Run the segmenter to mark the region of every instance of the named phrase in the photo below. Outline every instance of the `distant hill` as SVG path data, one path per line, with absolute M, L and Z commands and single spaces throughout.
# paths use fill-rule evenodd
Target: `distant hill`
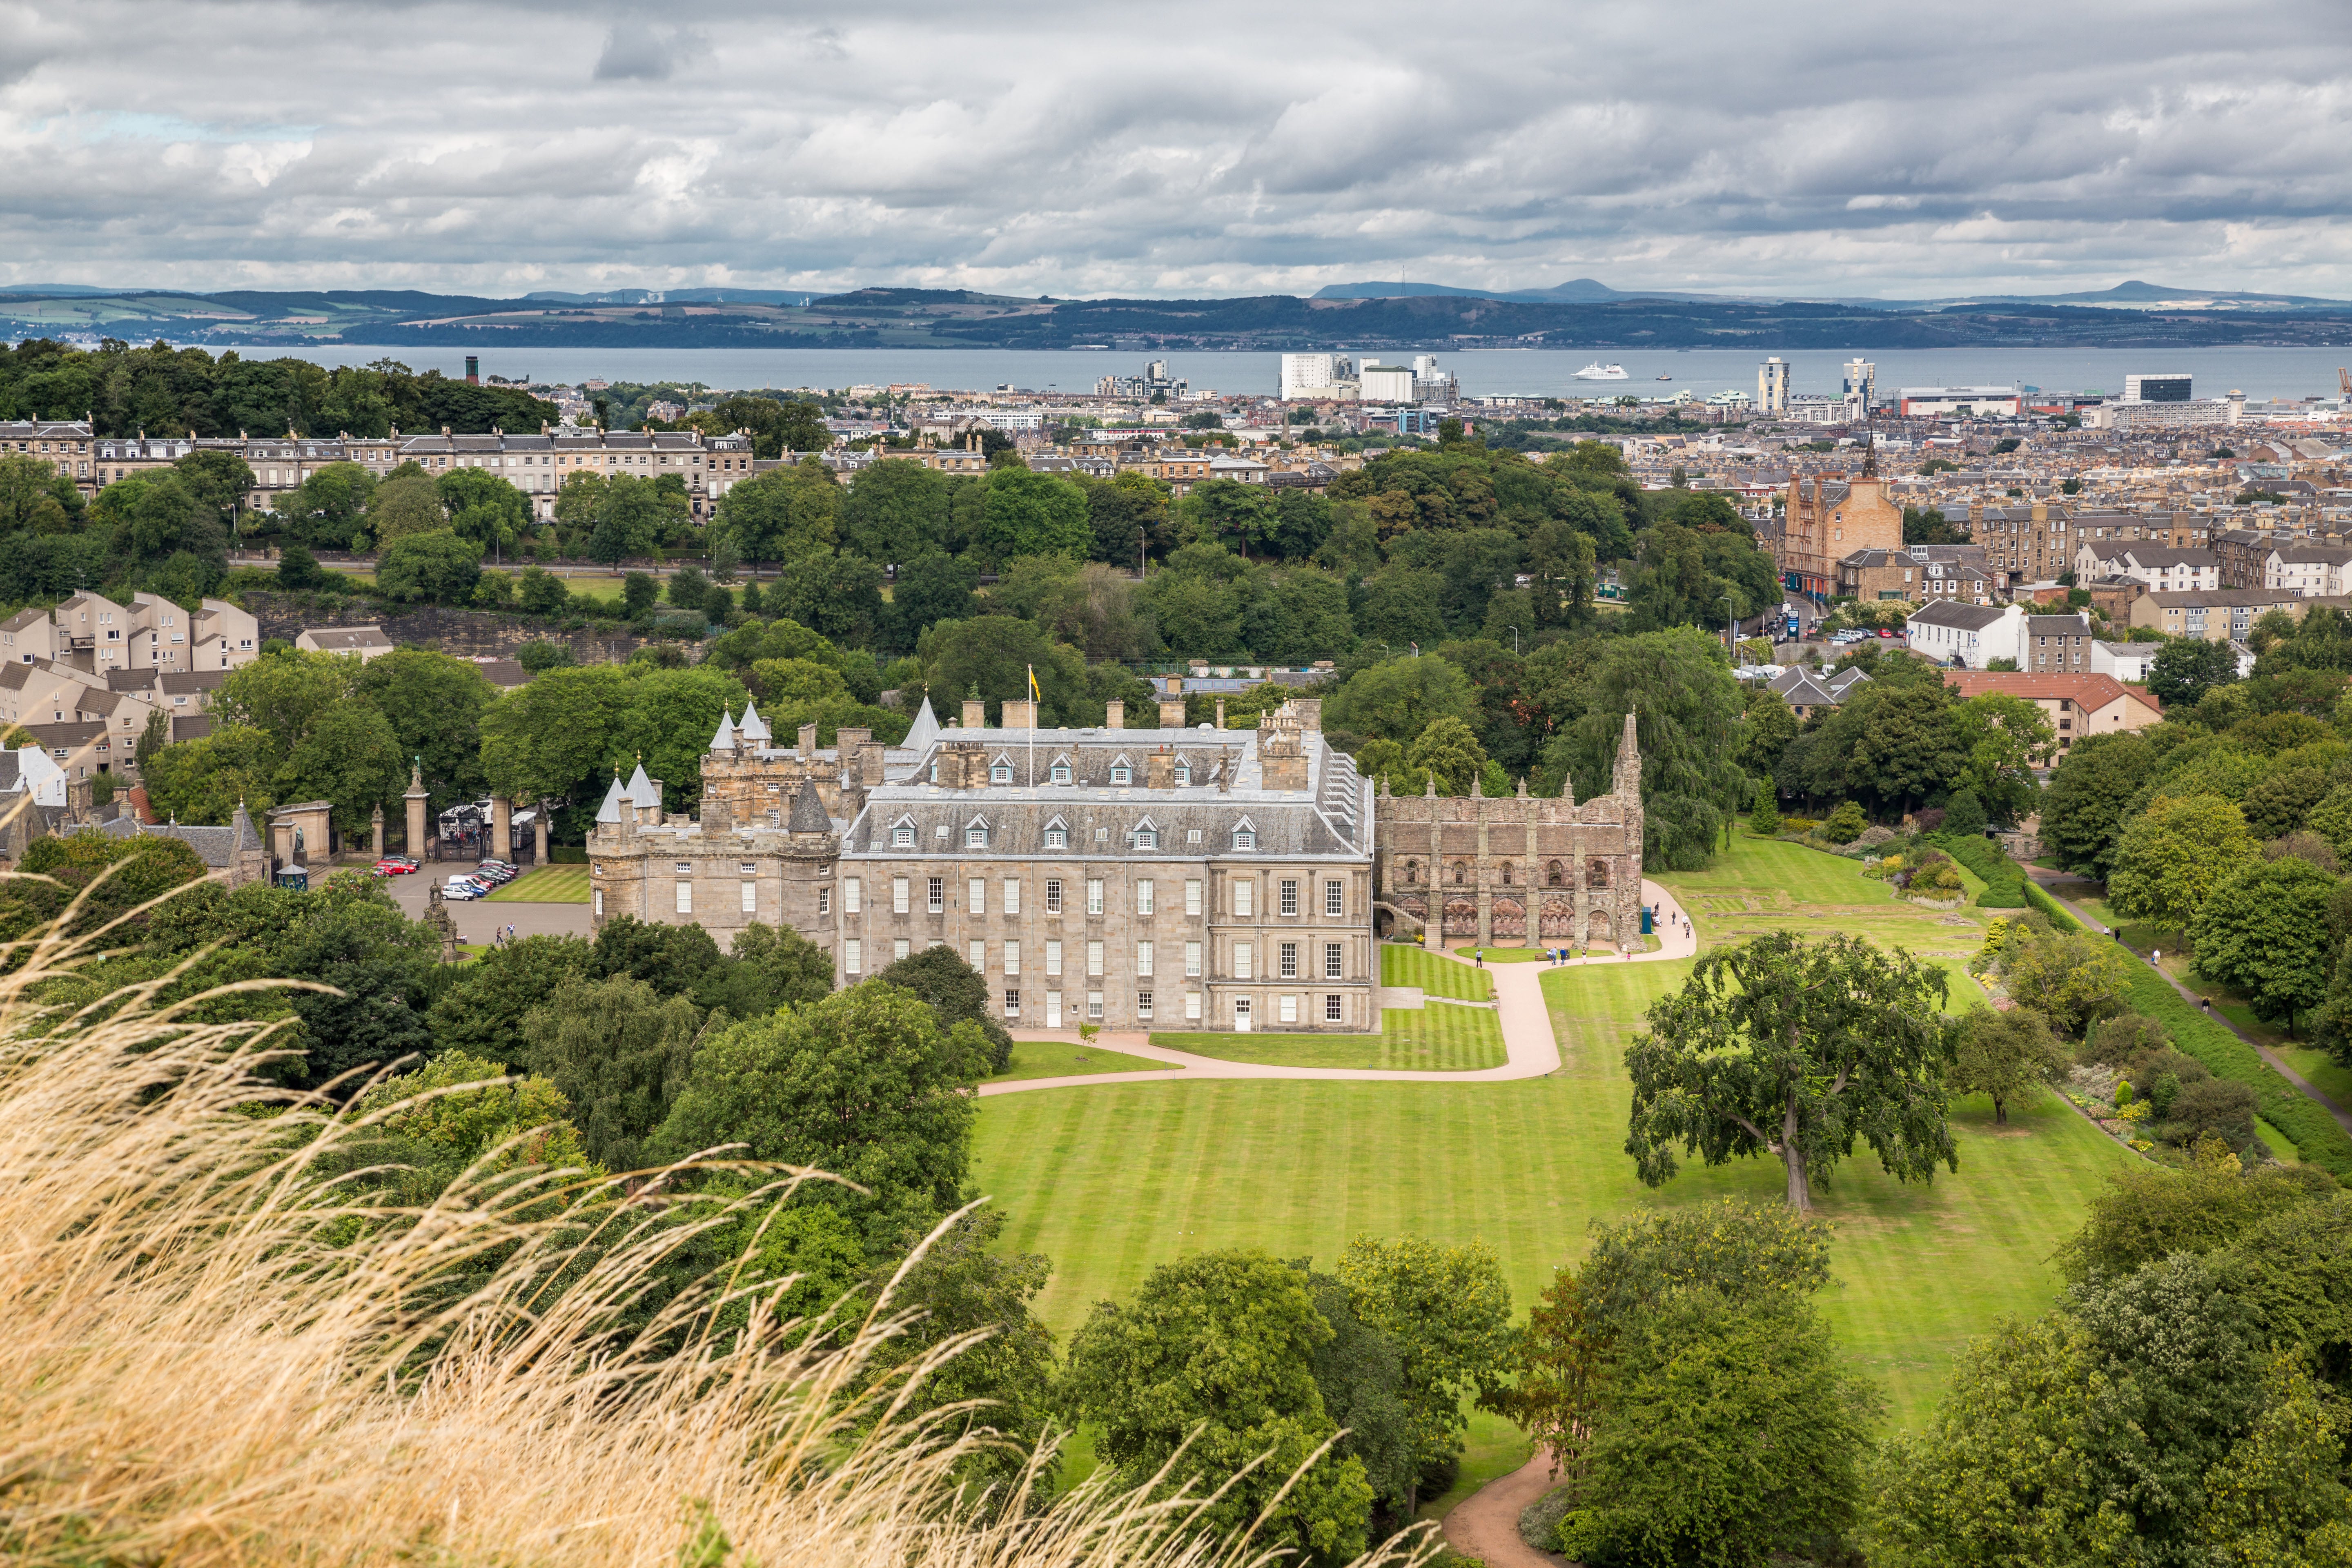
M 545 291 L 513 300 L 401 289 L 233 290 L 206 295 L 167 290 L 0 291 L 0 339 L 156 340 L 255 353 L 352 347 L 361 362 L 405 345 L 479 350 L 487 370 L 511 369 L 530 348 L 882 348 L 1060 349 L 1094 344 L 1140 354 L 1182 351 L 1339 350 L 1364 352 L 1556 347 L 1581 353 L 1707 347 L 1755 351 L 2012 346 L 2162 348 L 2239 344 L 2318 346 L 2343 341 L 2352 304 L 2307 297 L 2180 290 L 2137 280 L 2080 295 L 1948 300 L 1805 300 L 1626 290 L 1582 277 L 1547 289 L 1488 292 L 1437 283 L 1333 285 L 1307 299 L 1286 294 L 1183 300 L 1017 298 L 970 290 L 873 287 L 819 296 L 778 289 Z
M 1585 277 L 1542 289 L 1485 289 L 1432 283 L 1362 282 L 1325 286 L 1311 298 L 1321 300 L 1370 300 L 1428 297 L 1456 297 L 1530 303 L 1597 303 L 1641 300 L 1708 303 L 1823 303 L 1886 310 L 1937 309 L 1972 304 L 2089 306 L 2093 307 L 2260 308 L 2284 310 L 2339 310 L 2352 308 L 2352 301 L 2288 294 L 2194 289 L 2129 280 L 2103 290 L 2047 294 L 1975 294 L 1929 300 L 1904 300 L 1783 294 L 1729 294 L 1669 290 L 1622 290 Z
M 1320 300 L 1370 300 L 1435 296 L 1475 298 L 1518 302 L 1556 303 L 1595 303 L 1636 299 L 1686 300 L 1713 300 L 1742 297 L 1670 291 L 1621 291 L 1593 279 L 1577 279 L 1543 289 L 1492 290 L 1428 283 L 1391 282 L 1363 282 L 1326 286 L 1310 298 Z

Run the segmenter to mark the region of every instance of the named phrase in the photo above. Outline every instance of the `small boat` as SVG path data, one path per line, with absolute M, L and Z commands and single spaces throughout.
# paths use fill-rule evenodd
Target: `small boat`
M 1575 379 L 1584 381 L 1622 381 L 1631 378 L 1621 364 L 1612 363 L 1604 365 L 1597 361 L 1573 374 Z
M 1661 373 L 1653 379 L 1659 382 L 1671 382 L 1675 378 L 1669 373 Z

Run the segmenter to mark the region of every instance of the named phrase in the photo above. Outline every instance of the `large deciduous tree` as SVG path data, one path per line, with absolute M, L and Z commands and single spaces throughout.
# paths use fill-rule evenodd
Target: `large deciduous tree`
M 383 545 L 377 565 L 377 585 L 392 600 L 461 605 L 470 601 L 481 578 L 482 546 L 445 528 L 403 535 Z
M 2195 705 L 2207 691 L 2239 679 L 2235 650 L 2226 642 L 2181 637 L 2168 641 L 2157 653 L 2149 668 L 2148 690 L 2166 705 Z
M 2337 879 L 2301 857 L 2291 856 L 2242 867 L 2210 893 L 2189 929 L 2200 973 L 2245 995 L 2258 1018 L 2284 1020 L 2292 1034 L 2297 1019 L 2326 999 L 2331 959 L 2328 912 Z
M 970 1166 L 969 1137 L 976 1109 L 970 1092 L 986 1068 L 985 1037 L 969 1022 L 943 1030 L 920 999 L 896 987 L 866 984 L 799 1007 L 737 1024 L 699 1044 L 689 1078 L 646 1151 L 651 1160 L 677 1160 L 724 1145 L 741 1145 L 742 1157 L 832 1173 L 865 1190 L 820 1182 L 804 1190 L 810 1200 L 837 1206 L 857 1224 L 877 1258 L 899 1250 L 960 1204 Z
M 1661 1185 L 1676 1172 L 1674 1143 L 1714 1164 L 1769 1152 L 1783 1160 L 1789 1206 L 1810 1210 L 1812 1189 L 1862 1139 L 1895 1179 L 1930 1181 L 1938 1162 L 1957 1171 L 1958 1158 L 1948 1128 L 1945 1073 L 1954 1055 L 1954 1026 L 1939 1012 L 1948 986 L 1943 972 L 1905 952 L 1884 953 L 1864 939 L 1840 935 L 1809 942 L 1790 933 L 1773 933 L 1702 956 L 1684 989 L 1650 1007 L 1651 1031 L 1636 1037 L 1625 1055 L 1634 1093 L 1625 1148 L 1647 1185 Z
M 553 1082 L 567 1099 L 588 1155 L 608 1170 L 627 1171 L 644 1165 L 644 1142 L 661 1125 L 688 1080 L 703 1022 L 701 1011 L 684 996 L 662 997 L 646 984 L 621 974 L 596 982 L 574 972 L 558 983 L 543 1003 L 521 1019 L 522 1066 Z
M 2159 764 L 2155 750 L 2145 739 L 2132 734 L 2113 733 L 2083 737 L 2061 760 L 2042 799 L 2042 835 L 2061 864 L 2103 881 L 2111 874 L 2127 808 Z
M 1347 1284 L 1356 1315 L 1394 1342 L 1403 1373 L 1400 1393 L 1408 1418 L 1417 1476 L 1459 1454 L 1468 1399 L 1496 1388 L 1512 1344 L 1510 1295 L 1497 1258 L 1482 1243 L 1451 1247 L 1423 1238 L 1386 1239 L 1360 1236 L 1349 1243 L 1339 1258 L 1338 1277 Z M 1415 1506 L 1415 1489 L 1407 1489 L 1405 1511 Z
M 477 796 L 485 785 L 480 761 L 479 719 L 499 694 L 474 662 L 427 649 L 401 647 L 363 664 L 356 680 L 357 692 L 386 718 L 402 752 L 421 760 L 425 781 L 436 807 Z
M 1437 718 L 1448 717 L 1466 721 L 1476 714 L 1475 696 L 1465 676 L 1450 662 L 1433 656 L 1388 660 L 1358 671 L 1327 702 L 1323 719 L 1330 728 L 1406 745 L 1417 740 Z
M 1996 1122 L 2006 1122 L 2008 1104 L 2061 1076 L 2071 1064 L 2071 1056 L 2053 1035 L 2046 1018 L 2035 1008 L 2021 1005 L 2000 1012 L 1979 1005 L 1964 1018 L 1949 1084 L 1955 1093 L 1985 1093 L 1993 1104 Z
M 1585 799 L 1608 791 L 1627 712 L 1636 714 L 1644 811 L 1644 865 L 1650 870 L 1691 868 L 1705 865 L 1724 828 L 1748 797 L 1748 782 L 1737 762 L 1744 700 L 1721 647 L 1703 631 L 1683 628 L 1612 640 L 1592 670 L 1587 705 L 1581 718 L 1549 742 L 1543 752 L 1544 772 Z
M 1202 1525 L 1222 1533 L 1266 1516 L 1256 1539 L 1328 1561 L 1344 1561 L 1361 1551 L 1373 1493 L 1359 1459 L 1328 1453 L 1293 1482 L 1291 1477 L 1337 1431 L 1314 1376 L 1317 1352 L 1334 1334 L 1314 1304 L 1307 1274 L 1256 1250 L 1235 1249 L 1193 1255 L 1152 1269 L 1126 1306 L 1101 1301 L 1072 1338 L 1059 1397 L 1069 1414 L 1099 1426 L 1097 1453 L 1137 1484 L 1168 1466 L 1170 1483 L 1205 1482 L 1200 1491 L 1226 1488 L 1202 1512 Z
M 2260 851 L 2237 805 L 2213 795 L 2172 796 L 2158 794 L 2123 831 L 2107 885 L 2112 908 L 2128 919 L 2146 919 L 2168 931 L 2187 931 L 2214 891 L 2231 876 L 2255 860 Z

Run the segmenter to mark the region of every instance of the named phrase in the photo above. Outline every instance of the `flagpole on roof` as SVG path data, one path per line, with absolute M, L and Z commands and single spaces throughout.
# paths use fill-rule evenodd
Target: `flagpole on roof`
M 1030 714 L 1027 763 L 1030 786 L 1034 787 L 1034 740 L 1038 721 L 1038 690 L 1034 673 L 1034 664 L 1026 666 L 1030 698 Z

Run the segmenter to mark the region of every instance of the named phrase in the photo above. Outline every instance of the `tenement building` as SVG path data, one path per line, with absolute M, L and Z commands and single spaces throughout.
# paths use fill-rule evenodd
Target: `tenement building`
M 1580 804 L 1570 797 L 1530 797 L 1522 783 L 1516 797 L 1454 797 L 1437 796 L 1432 781 L 1423 796 L 1381 796 L 1378 868 L 1382 922 L 1401 927 L 1440 922 L 1444 935 L 1537 947 L 1549 938 L 1569 945 L 1624 945 L 1640 941 L 1643 821 L 1635 717 L 1627 715 L 1609 793 Z
M 1874 447 L 1866 450 L 1863 471 L 1855 477 L 1825 476 L 1808 483 L 1802 475 L 1791 479 L 1784 517 L 1775 548 L 1777 571 L 1786 590 L 1826 599 L 1839 591 L 1839 563 L 1860 551 L 1902 552 L 1904 545 L 1902 508 L 1888 497 L 1885 482 L 1878 476 Z
M 723 720 L 703 761 L 699 818 L 670 818 L 656 779 L 614 780 L 590 840 L 593 917 L 701 922 L 722 942 L 747 923 L 790 924 L 832 954 L 838 983 L 851 984 L 918 950 L 948 944 L 986 978 L 993 1010 L 1009 1023 L 1175 1028 L 1367 1031 L 1377 1027 L 1378 955 L 1372 941 L 1374 801 L 1349 758 L 1323 742 L 1318 700 L 1299 698 L 1264 716 L 1260 730 L 1183 729 L 1181 700 L 1161 703 L 1158 729 L 1129 730 L 1116 702 L 1103 729 L 1036 729 L 1034 703 L 1007 700 L 1001 728 L 985 728 L 982 703 L 966 702 L 961 728 L 940 728 L 926 702 L 904 743 L 887 748 L 848 728 L 826 749 L 807 726 L 792 747 L 776 746 L 754 710 Z

